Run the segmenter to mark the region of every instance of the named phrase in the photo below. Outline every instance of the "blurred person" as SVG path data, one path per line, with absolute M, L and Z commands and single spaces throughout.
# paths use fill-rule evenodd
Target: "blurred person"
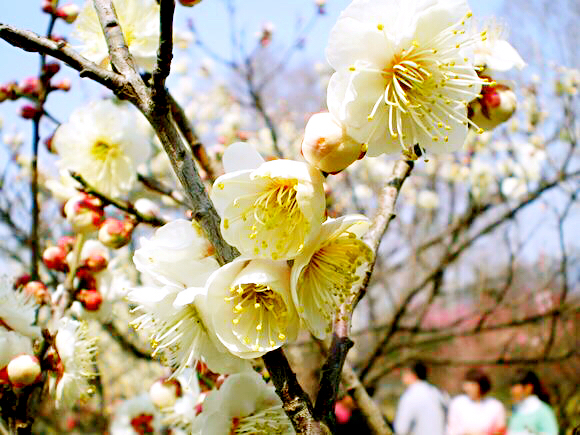
M 482 370 L 476 369 L 470 369 L 466 374 L 462 387 L 464 394 L 455 397 L 450 403 L 447 428 L 447 435 L 502 435 L 506 433 L 506 414 L 503 404 L 498 400 L 487 395 L 491 389 L 491 382 L 489 378 Z
M 446 397 L 439 389 L 427 382 L 427 368 L 422 362 L 417 361 L 402 369 L 402 381 L 407 387 L 400 399 L 397 409 L 394 424 L 395 433 L 398 435 L 443 435 L 445 427 Z
M 509 421 L 508 430 L 508 435 L 558 435 L 558 424 L 554 413 L 549 404 L 549 396 L 543 387 L 537 375 L 531 371 L 520 370 L 516 374 L 512 382 L 510 391 L 514 405 L 512 414 Z

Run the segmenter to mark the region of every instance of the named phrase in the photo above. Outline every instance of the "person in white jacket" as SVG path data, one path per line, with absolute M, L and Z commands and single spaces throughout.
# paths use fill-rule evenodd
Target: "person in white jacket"
M 439 389 L 427 382 L 427 368 L 422 362 L 415 362 L 402 370 L 402 381 L 407 387 L 399 401 L 394 422 L 394 427 L 396 435 L 444 435 L 445 425 L 446 403 L 446 397 Z

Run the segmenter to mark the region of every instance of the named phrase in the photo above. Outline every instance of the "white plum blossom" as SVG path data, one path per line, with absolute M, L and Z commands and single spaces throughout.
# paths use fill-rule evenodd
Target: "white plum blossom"
M 38 307 L 33 298 L 20 291 L 13 289 L 11 280 L 6 277 L 0 277 L 0 330 L 3 329 L 10 331 L 15 331 L 32 339 L 40 337 L 40 327 L 34 325 L 36 317 L 36 311 Z
M 428 210 L 433 210 L 439 207 L 439 195 L 435 191 L 427 189 L 422 189 L 424 190 L 419 191 L 417 197 L 417 205 L 422 208 Z
M 192 370 L 189 370 L 173 381 L 179 383 L 180 389 L 179 396 L 171 406 L 162 407 L 163 417 L 163 422 L 168 425 L 172 426 L 172 432 L 179 434 L 191 434 L 193 422 L 199 410 L 198 405 L 201 406 L 206 393 L 201 393 L 201 389 L 196 372 Z
M 224 154 L 224 164 L 227 173 L 216 180 L 212 189 L 211 198 L 222 218 L 221 229 L 224 239 L 244 255 L 260 258 L 269 258 L 274 260 L 292 259 L 302 251 L 305 244 L 317 234 L 323 221 L 325 209 L 325 199 L 322 176 L 319 170 L 305 163 L 288 160 L 277 160 L 264 162 L 259 155 L 245 144 L 237 143 L 229 146 Z M 235 168 L 243 168 L 231 172 Z
M 140 248 L 136 250 L 133 259 L 138 270 L 152 279 L 156 284 L 178 286 L 182 288 L 193 287 L 203 287 L 210 274 L 219 268 L 219 265 L 213 256 L 213 248 L 209 241 L 205 238 L 197 224 L 183 219 L 178 219 L 164 225 L 156 230 L 154 235 L 149 239 L 142 237 L 140 241 Z
M 159 4 L 154 0 L 114 0 L 113 5 L 127 45 L 138 66 L 148 71 L 152 71 L 155 64 L 160 31 L 159 20 Z M 74 47 L 85 57 L 103 67 L 110 67 L 110 62 L 107 44 L 92 0 L 87 0 L 76 20 L 74 29 L 71 36 L 81 43 Z
M 471 15 L 465 0 L 451 0 L 406 2 L 365 0 L 354 0 L 342 13 L 331 32 L 327 53 L 328 61 L 335 70 L 328 87 L 327 102 L 329 111 L 347 127 L 347 134 L 359 142 L 368 144 L 368 156 L 405 151 L 410 152 L 416 143 L 423 149 L 437 153 L 455 150 L 463 145 L 470 122 L 467 116 L 466 104 L 478 96 L 484 80 L 479 78 L 469 56 L 468 46 L 482 35 L 472 36 L 466 35 L 466 21 Z
M 58 164 L 62 170 L 71 170 L 79 173 L 91 186 L 107 196 L 118 197 L 127 193 L 133 186 L 137 178 L 137 166 L 146 161 L 150 153 L 150 146 L 146 135 L 135 126 L 137 115 L 124 103 L 117 104 L 110 100 L 100 100 L 76 109 L 71 115 L 68 121 L 57 129 L 53 139 L 53 145 L 60 157 Z
M 207 284 L 208 303 L 212 310 L 212 320 L 214 329 L 219 339 L 230 352 L 242 358 L 255 358 L 279 347 L 296 337 L 299 324 L 298 317 L 292 301 L 289 285 L 290 270 L 285 261 L 276 261 L 261 259 L 250 260 L 243 258 L 239 258 L 223 266 L 210 277 Z
M 164 363 L 174 369 L 173 376 L 179 376 L 187 367 L 194 367 L 198 361 L 204 362 L 210 370 L 216 373 L 234 373 L 249 369 L 248 363 L 232 355 L 218 340 L 212 326 L 210 309 L 206 300 L 206 290 L 202 287 L 193 287 L 185 289 L 171 285 L 166 285 L 162 287 L 142 287 L 132 290 L 128 296 L 129 300 L 138 305 L 137 310 L 144 313 L 132 322 L 133 327 L 147 329 L 155 354 L 162 352 Z
M 57 407 L 71 408 L 79 399 L 84 401 L 93 390 L 88 381 L 95 376 L 94 360 L 96 352 L 96 338 L 88 338 L 87 324 L 67 317 L 60 319 L 55 339 L 55 347 L 61 363 L 56 385 L 56 403 Z
M 146 329 L 156 353 L 161 352 L 169 366 L 175 369 L 174 376 L 178 375 L 188 367 L 194 366 L 198 361 L 202 361 L 208 365 L 209 369 L 217 373 L 231 373 L 247 369 L 247 363 L 230 354 L 218 340 L 213 330 L 206 302 L 206 282 L 210 275 L 220 267 L 213 255 L 213 247 L 202 234 L 197 224 L 179 218 L 157 229 L 151 239 L 141 238 L 141 248 L 136 251 L 133 260 L 145 281 L 151 281 L 150 285 L 133 289 L 128 295 L 128 299 L 138 305 L 137 310 L 144 313 L 132 323 L 137 328 Z
M 479 158 L 474 158 L 471 162 L 469 173 L 469 179 L 471 186 L 471 192 L 474 198 L 478 202 L 486 198 L 486 197 L 491 190 L 495 181 L 494 169 L 491 164 Z
M 275 392 L 274 387 L 267 385 L 259 374 L 252 372 L 229 376 L 219 390 L 210 392 L 203 404 L 202 412 L 194 419 L 192 433 L 203 435 L 228 435 L 245 434 L 264 435 L 277 434 L 286 435 L 295 434 L 294 428 L 282 407 L 282 402 Z
M 517 51 L 510 43 L 502 38 L 503 27 L 493 22 L 483 25 L 486 38 L 480 38 L 476 39 L 477 43 L 473 46 L 474 58 L 474 64 L 483 68 L 482 74 L 491 74 L 499 72 L 504 72 L 516 68 L 521 70 L 527 65 Z
M 331 330 L 332 322 L 341 304 L 347 302 L 352 295 L 353 290 L 363 277 L 362 273 L 364 269 L 373 258 L 373 251 L 360 239 L 369 228 L 369 221 L 364 216 L 356 215 L 350 215 L 335 219 L 329 219 L 324 223 L 318 236 L 294 261 L 291 274 L 291 288 L 293 300 L 300 316 L 311 333 L 322 340 Z

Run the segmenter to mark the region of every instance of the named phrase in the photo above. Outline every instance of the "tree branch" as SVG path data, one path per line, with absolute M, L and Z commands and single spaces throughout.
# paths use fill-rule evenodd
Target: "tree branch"
M 167 93 L 168 101 L 170 105 L 172 115 L 177 125 L 187 142 L 194 157 L 206 174 L 209 181 L 213 183 L 216 177 L 216 172 L 213 167 L 213 165 L 204 147 L 190 122 L 187 117 L 183 109 L 170 93 Z
M 173 56 L 173 22 L 175 6 L 175 0 L 160 0 L 160 31 L 159 48 L 157 54 L 157 60 L 152 75 L 152 93 L 154 100 L 158 96 L 162 96 L 165 92 L 165 82 L 170 73 L 171 63 Z
M 357 303 L 363 297 L 370 280 L 381 240 L 395 214 L 394 212 L 397 199 L 402 185 L 411 172 L 414 165 L 412 161 L 399 160 L 393 169 L 393 173 L 385 185 L 379 199 L 379 206 L 370 229 L 364 237 L 365 242 L 370 246 L 374 253 L 373 261 L 368 265 L 363 282 L 353 293 L 352 300 L 346 302 L 341 308 L 335 322 L 330 354 L 323 367 L 320 388 L 316 403 L 316 415 L 332 427 L 334 426 L 334 404 L 337 398 L 339 381 L 347 354 L 353 343 L 348 337 L 352 313 Z
M 49 55 L 64 62 L 72 68 L 80 72 L 80 77 L 86 77 L 91 79 L 120 95 L 124 94 L 127 90 L 128 83 L 122 75 L 112 72 L 100 67 L 82 56 L 74 50 L 66 43 L 53 41 L 47 38 L 42 37 L 31 31 L 17 29 L 11 26 L 0 23 L 0 38 L 12 45 L 29 52 L 37 52 Z
M 267 353 L 262 357 L 274 384 L 277 393 L 283 401 L 283 407 L 290 419 L 297 433 L 302 434 L 331 434 L 330 430 L 322 423 L 316 420 L 313 416 L 313 410 L 311 401 L 299 384 L 281 348 Z

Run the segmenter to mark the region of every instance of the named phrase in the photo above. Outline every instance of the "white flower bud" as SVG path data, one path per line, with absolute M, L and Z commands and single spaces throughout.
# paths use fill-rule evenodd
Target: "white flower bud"
M 178 381 L 174 380 L 158 380 L 150 387 L 149 394 L 150 398 L 154 405 L 161 409 L 173 406 L 181 394 L 181 387 Z
M 39 380 L 41 372 L 40 362 L 36 356 L 24 354 L 14 357 L 7 366 L 7 370 L 8 378 L 12 384 L 17 387 L 31 385 Z
M 76 233 L 89 233 L 97 230 L 104 219 L 104 212 L 99 200 L 84 194 L 80 194 L 73 197 L 67 201 L 64 207 L 64 211 L 67 219 L 70 223 Z
M 356 160 L 362 157 L 366 151 L 366 147 L 349 137 L 346 133 L 346 128 L 339 123 L 329 112 L 321 112 L 311 116 L 305 128 L 304 138 L 302 144 L 302 153 L 305 159 L 312 165 L 325 172 L 334 174 L 340 172 Z

